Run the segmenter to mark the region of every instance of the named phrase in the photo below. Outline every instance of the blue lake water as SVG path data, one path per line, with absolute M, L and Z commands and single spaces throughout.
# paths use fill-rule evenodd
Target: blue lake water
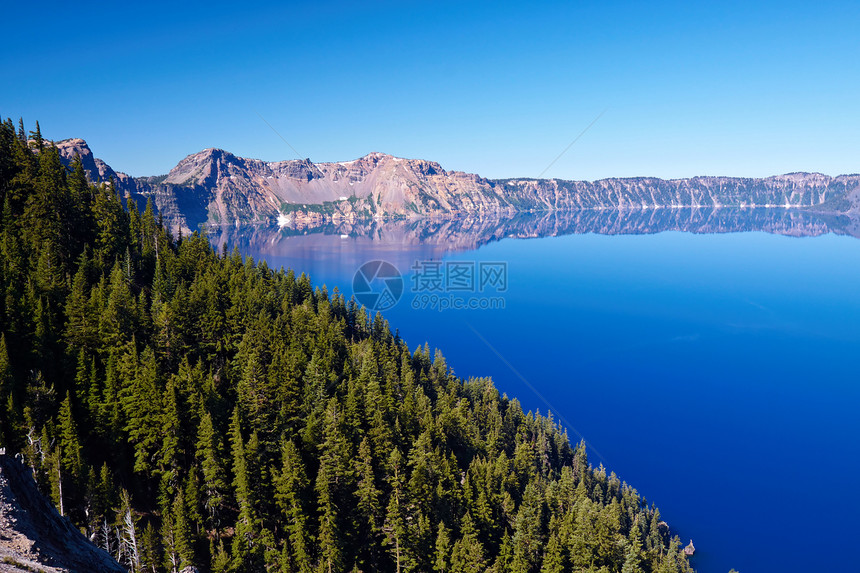
M 691 563 L 700 573 L 752 572 L 858 571 L 852 549 L 857 545 L 860 498 L 855 493 L 860 464 L 860 239 L 832 234 L 798 238 L 755 232 L 704 234 L 663 232 L 643 235 L 578 234 L 540 238 L 495 240 L 480 246 L 458 245 L 456 252 L 439 243 L 311 234 L 239 244 L 242 251 L 275 267 L 286 266 L 311 273 L 314 282 L 351 294 L 353 274 L 365 260 L 387 259 L 403 271 L 408 289 L 400 303 L 383 314 L 413 347 L 426 341 L 442 350 L 451 368 L 460 376 L 491 376 L 500 390 L 520 400 L 526 409 L 547 411 L 549 403 L 575 440 L 584 435 L 592 464 L 603 463 L 660 508 L 664 518 L 685 543 L 692 537 L 698 550 Z M 503 309 L 434 311 L 412 309 L 410 262 L 428 260 L 507 262 L 508 282 Z

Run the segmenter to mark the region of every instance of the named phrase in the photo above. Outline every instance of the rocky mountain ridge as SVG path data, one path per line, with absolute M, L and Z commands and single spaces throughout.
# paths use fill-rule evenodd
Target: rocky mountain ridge
M 793 173 L 764 178 L 700 177 L 668 180 L 650 177 L 614 178 L 592 181 L 523 178 L 496 180 L 458 171 L 447 171 L 434 161 L 400 158 L 377 152 L 346 162 L 313 163 L 309 159 L 269 162 L 241 157 L 214 147 L 185 157 L 166 176 L 134 178 L 115 170 L 95 157 L 82 138 L 57 142 L 62 157 L 69 162 L 79 153 L 91 181 L 106 181 L 113 177 L 118 191 L 142 201 L 151 196 L 169 225 L 187 230 L 205 226 L 243 225 L 251 223 L 312 224 L 385 218 L 448 218 L 460 216 L 505 215 L 530 211 L 631 210 L 695 207 L 748 207 L 813 209 L 836 213 L 860 213 L 860 175 L 829 176 L 817 173 Z

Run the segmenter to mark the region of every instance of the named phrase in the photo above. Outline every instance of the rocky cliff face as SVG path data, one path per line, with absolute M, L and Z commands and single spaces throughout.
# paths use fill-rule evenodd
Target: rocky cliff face
M 55 144 L 67 166 L 75 156 L 80 156 L 85 171 L 92 182 L 106 182 L 113 179 L 119 188 L 130 193 L 140 193 L 147 189 L 141 186 L 136 179 L 124 173 L 116 171 L 103 161 L 95 157 L 85 140 L 76 138 L 60 141 Z
M 114 177 L 119 190 L 142 201 L 149 195 L 170 225 L 195 230 L 199 225 L 219 226 L 266 222 L 323 224 L 387 217 L 447 217 L 467 215 L 506 215 L 526 211 L 636 210 L 657 208 L 716 207 L 812 208 L 834 212 L 860 212 L 860 175 L 832 177 L 815 173 L 796 173 L 765 178 L 700 177 L 672 180 L 645 177 L 601 180 L 592 182 L 549 179 L 523 179 L 491 180 L 472 174 L 444 170 L 438 163 L 371 153 L 354 161 L 316 164 L 308 160 L 271 162 L 242 158 L 220 149 L 208 149 L 185 158 L 164 177 L 132 178 L 95 159 L 83 139 L 71 139 L 56 144 L 67 161 L 79 153 L 93 182 Z
M 645 209 L 657 207 L 806 207 L 819 206 L 860 188 L 860 175 L 832 177 L 816 173 L 794 173 L 766 178 L 696 177 L 687 179 L 667 180 L 648 178 L 605 179 L 593 182 L 554 180 L 510 180 L 499 182 L 500 194 L 512 202 L 543 204 L 545 208 L 563 210 L 586 209 Z
M 445 171 L 436 163 L 419 160 L 406 160 L 379 153 L 372 153 L 350 162 L 314 164 L 308 160 L 267 163 L 257 160 L 241 158 L 222 150 L 209 149 L 184 159 L 169 173 L 159 187 L 166 193 L 170 187 L 174 192 L 177 215 L 183 215 L 190 209 L 208 224 L 229 224 L 309 218 L 357 219 L 396 215 L 406 216 L 436 213 L 496 211 L 513 208 L 486 194 L 491 182 L 474 175 Z
M 53 506 L 38 490 L 28 468 L 10 456 L 0 453 L 0 573 L 20 573 L 38 571 L 49 573 L 71 572 L 122 573 L 126 571 L 105 552 L 93 544 L 60 515 Z

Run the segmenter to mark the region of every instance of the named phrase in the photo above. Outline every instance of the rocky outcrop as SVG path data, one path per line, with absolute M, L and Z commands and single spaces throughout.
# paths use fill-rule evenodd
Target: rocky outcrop
M 695 553 L 696 550 L 694 545 L 692 539 L 691 539 L 688 545 L 683 549 L 684 554 L 688 557 L 692 557 Z
M 124 173 L 116 171 L 102 160 L 94 156 L 85 140 L 78 138 L 73 138 L 54 143 L 68 167 L 76 155 L 81 158 L 82 165 L 91 182 L 107 182 L 113 179 L 119 188 L 128 193 L 139 194 L 149 190 L 149 186 L 145 182 L 147 178 L 142 178 L 143 186 L 136 179 Z
M 353 161 L 315 164 L 308 159 L 274 162 L 242 158 L 220 149 L 208 149 L 184 158 L 164 177 L 132 178 L 95 159 L 83 139 L 71 139 L 56 144 L 67 162 L 79 153 L 92 181 L 115 180 L 119 191 L 143 201 L 150 196 L 170 226 L 196 230 L 200 225 L 219 226 L 270 222 L 319 224 L 396 217 L 402 218 L 507 215 L 528 211 L 639 210 L 713 207 L 786 208 L 818 209 L 830 212 L 860 214 L 860 175 L 830 176 L 814 173 L 795 173 L 764 178 L 699 177 L 671 180 L 646 177 L 605 179 L 591 182 L 550 179 L 519 179 L 491 180 L 472 174 L 444 170 L 437 162 L 401 158 L 374 152 Z
M 0 453 L 0 573 L 19 573 L 39 571 L 49 573 L 71 572 L 122 573 L 126 571 L 105 552 L 93 544 L 68 521 L 59 515 L 55 508 L 38 490 L 29 469 L 13 457 Z

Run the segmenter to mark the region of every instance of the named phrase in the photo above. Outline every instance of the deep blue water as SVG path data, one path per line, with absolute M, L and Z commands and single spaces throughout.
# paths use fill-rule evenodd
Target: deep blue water
M 742 572 L 859 571 L 853 552 L 858 540 L 860 449 L 860 239 L 836 235 L 796 238 L 753 232 L 702 235 L 666 232 L 652 235 L 609 236 L 590 234 L 532 239 L 505 239 L 474 250 L 446 254 L 423 245 L 393 247 L 349 238 L 294 237 L 266 247 L 243 250 L 275 267 L 288 266 L 311 273 L 314 282 L 352 294 L 352 276 L 363 261 L 380 258 L 391 261 L 407 275 L 411 260 L 443 256 L 445 260 L 507 262 L 509 283 L 502 310 L 413 310 L 410 293 L 385 315 L 412 347 L 427 342 L 440 349 L 458 376 L 491 376 L 500 390 L 545 414 L 548 402 L 575 439 L 586 437 L 592 464 L 603 463 L 660 508 L 664 518 L 686 543 L 692 537 L 698 550 L 692 562 L 700 573 L 726 573 L 732 566 Z

